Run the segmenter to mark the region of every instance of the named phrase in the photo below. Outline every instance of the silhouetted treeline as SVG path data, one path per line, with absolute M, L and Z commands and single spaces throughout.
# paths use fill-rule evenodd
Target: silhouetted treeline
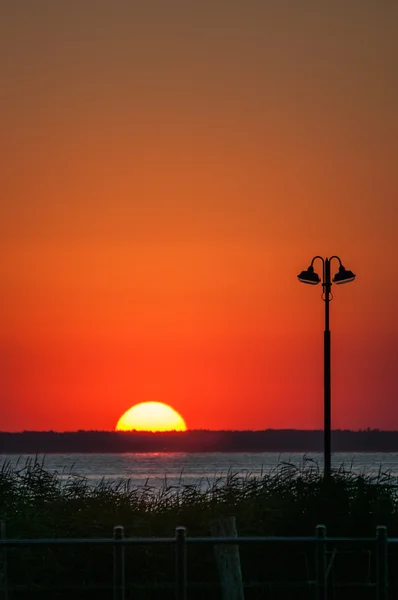
M 94 431 L 58 432 L 50 431 L 44 432 L 26 431 L 18 433 L 0 432 L 0 453 L 34 454 L 41 453 L 108 453 L 147 452 L 311 452 L 323 451 L 323 432 L 319 430 L 275 430 L 269 429 L 261 431 L 219 431 L 195 430 L 184 432 L 116 432 Z M 335 430 L 332 434 L 332 451 L 337 452 L 398 452 L 398 432 L 374 430 L 363 431 Z

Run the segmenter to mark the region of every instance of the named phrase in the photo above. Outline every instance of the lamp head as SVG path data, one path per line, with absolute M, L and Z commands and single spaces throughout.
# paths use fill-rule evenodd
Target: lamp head
M 342 264 L 341 264 L 339 268 L 339 272 L 335 274 L 332 281 L 336 284 L 345 284 L 354 281 L 356 276 L 352 271 L 348 270 L 346 270 Z
M 314 269 L 312 265 L 306 270 L 301 272 L 298 276 L 299 281 L 306 284 L 312 285 L 316 285 L 320 283 L 320 278 L 318 274 L 314 272 Z

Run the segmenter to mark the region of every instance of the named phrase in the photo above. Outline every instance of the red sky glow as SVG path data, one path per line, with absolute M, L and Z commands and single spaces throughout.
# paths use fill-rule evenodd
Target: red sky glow
M 0 12 L 1 115 L 0 292 L 0 367 L 1 431 L 40 430 L 113 429 L 120 416 L 133 404 L 152 400 L 167 403 L 181 413 L 190 429 L 322 428 L 323 313 L 320 288 L 301 285 L 296 276 L 315 256 L 337 254 L 358 276 L 354 284 L 335 288 L 331 306 L 333 427 L 398 429 L 396 360 L 398 355 L 398 281 L 393 260 L 397 254 L 398 180 L 396 161 L 398 154 L 398 3 L 366 0 L 338 3 L 268 1 L 210 2 L 41 1 L 5 3 Z

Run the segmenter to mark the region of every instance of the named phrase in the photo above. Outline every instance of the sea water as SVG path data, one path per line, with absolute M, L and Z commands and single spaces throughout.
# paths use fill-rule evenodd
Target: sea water
M 9 464 L 21 469 L 29 462 L 39 461 L 50 473 L 56 472 L 65 480 L 72 475 L 85 478 L 89 484 L 96 485 L 103 479 L 113 483 L 128 479 L 132 487 L 147 486 L 160 489 L 164 486 L 196 485 L 205 486 L 224 481 L 230 473 L 240 477 L 252 477 L 286 468 L 291 470 L 304 468 L 323 471 L 323 455 L 319 453 L 304 454 L 299 453 L 225 453 L 167 453 L 73 454 L 21 455 L 0 455 L 0 465 Z M 334 453 L 332 459 L 332 468 L 376 476 L 379 472 L 386 473 L 398 478 L 398 453 Z

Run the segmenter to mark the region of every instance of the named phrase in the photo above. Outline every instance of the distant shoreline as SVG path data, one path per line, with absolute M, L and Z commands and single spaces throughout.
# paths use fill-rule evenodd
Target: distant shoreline
M 97 431 L 58 432 L 48 431 L 27 431 L 14 433 L 0 432 L 0 454 L 86 454 L 161 453 L 183 452 L 188 453 L 298 453 L 323 452 L 323 430 L 274 430 L 270 429 L 261 431 L 231 431 L 193 430 L 182 432 L 131 432 Z M 368 429 L 359 431 L 337 430 L 332 431 L 332 452 L 363 453 L 386 452 L 398 452 L 398 431 L 385 431 Z

